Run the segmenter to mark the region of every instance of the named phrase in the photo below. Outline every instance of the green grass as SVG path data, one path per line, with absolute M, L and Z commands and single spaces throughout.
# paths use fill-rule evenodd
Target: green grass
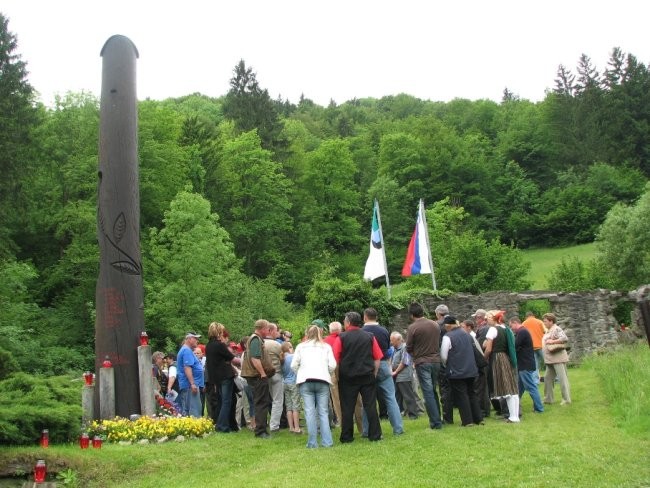
M 596 249 L 594 243 L 589 243 L 563 248 L 546 248 L 523 250 L 524 256 L 532 265 L 527 277 L 532 284 L 531 290 L 543 290 L 548 288 L 548 276 L 554 267 L 561 263 L 563 258 L 575 257 L 583 261 L 587 261 L 595 256 Z
M 594 371 L 600 379 L 607 397 L 611 399 L 611 408 L 618 426 L 630 433 L 650 433 L 650 372 L 650 354 L 647 341 L 643 340 L 633 347 L 624 347 L 611 353 L 595 356 L 591 356 L 584 362 L 583 367 Z M 645 374 L 638 373 L 644 370 Z
M 405 421 L 406 435 L 394 437 L 387 422 L 382 422 L 384 441 L 372 443 L 358 437 L 352 444 L 340 445 L 337 440 L 339 431 L 334 431 L 335 445 L 332 449 L 305 449 L 306 438 L 282 431 L 270 440 L 258 440 L 248 431 L 162 445 L 105 446 L 100 450 L 80 450 L 76 445 L 52 446 L 45 451 L 38 448 L 0 448 L 0 467 L 15 459 L 32 460 L 44 457 L 51 466 L 70 467 L 78 473 L 83 487 L 132 487 L 239 486 L 258 487 L 310 486 L 403 487 L 437 486 L 454 487 L 480 486 L 491 487 L 605 487 L 614 486 L 629 487 L 650 486 L 650 463 L 645 462 L 644 453 L 650 452 L 650 433 L 647 428 L 650 416 L 648 395 L 650 378 L 650 350 L 645 343 L 633 349 L 593 358 L 586 366 L 569 370 L 573 404 L 569 406 L 552 405 L 541 415 L 532 413 L 532 403 L 527 395 L 522 398 L 523 417 L 520 425 L 510 425 L 491 417 L 484 426 L 468 429 L 455 425 L 436 432 L 428 429 L 426 420 Z

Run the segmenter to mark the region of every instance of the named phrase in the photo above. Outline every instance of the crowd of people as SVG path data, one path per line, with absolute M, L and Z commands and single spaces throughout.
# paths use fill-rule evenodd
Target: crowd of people
M 331 429 L 340 428 L 339 443 L 353 442 L 355 430 L 371 442 L 383 439 L 381 418 L 388 419 L 393 435 L 403 435 L 405 419 L 417 419 L 425 413 L 431 430 L 454 424 L 454 408 L 458 411 L 462 427 L 482 425 L 492 412 L 506 423 L 520 423 L 522 414 L 519 400 L 526 392 L 531 396 L 534 413 L 544 413 L 544 404 L 554 403 L 554 384 L 559 381 L 563 406 L 571 403 L 567 366 L 568 336 L 558 325 L 554 313 L 544 314 L 541 321 L 530 311 L 523 322 L 516 316 L 506 322 L 505 311 L 479 309 L 465 320 L 459 321 L 443 303 L 435 309 L 436 320 L 426 318 L 422 305 L 413 302 L 408 309 L 411 322 L 404 335 L 397 331 L 390 332 L 378 322 L 378 314 L 374 308 L 366 308 L 361 315 L 354 311 L 346 313 L 343 322 L 324 323 L 319 318 L 310 323 L 294 349 L 293 334 L 264 319 L 257 320 L 251 335 L 236 343 L 231 341 L 226 326 L 216 322 L 209 324 L 207 345 L 199 344 L 200 335 L 190 331 L 176 354 L 155 352 L 152 357 L 156 394 L 170 402 L 181 415 L 199 417 L 206 414 L 213 420 L 216 432 L 227 433 L 249 428 L 256 437 L 266 439 L 282 428 L 302 436 L 301 412 L 306 426 L 308 448 L 331 447 L 334 443 Z M 543 400 L 539 390 L 539 382 L 545 383 Z

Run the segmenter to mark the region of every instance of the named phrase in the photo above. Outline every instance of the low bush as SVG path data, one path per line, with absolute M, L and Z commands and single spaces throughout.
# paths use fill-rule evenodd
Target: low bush
M 81 382 L 68 376 L 46 377 L 35 376 L 24 373 L 16 373 L 0 382 L 0 444 L 15 445 L 36 444 L 43 429 L 48 429 L 51 443 L 68 442 L 78 437 L 81 423 Z
M 435 294 L 431 287 L 431 275 L 419 275 L 410 280 L 391 287 L 392 293 L 389 300 L 385 287 L 373 288 L 372 284 L 357 275 L 349 275 L 344 279 L 334 275 L 335 270 L 328 270 L 319 275 L 314 281 L 313 285 L 308 294 L 307 308 L 314 318 L 318 317 L 326 321 L 338 320 L 342 322 L 346 312 L 356 311 L 362 314 L 365 308 L 372 307 L 377 310 L 380 322 L 386 326 L 390 326 L 390 321 L 395 313 L 404 308 L 414 301 L 419 301 L 426 295 L 448 296 L 451 292 L 447 290 L 439 290 Z

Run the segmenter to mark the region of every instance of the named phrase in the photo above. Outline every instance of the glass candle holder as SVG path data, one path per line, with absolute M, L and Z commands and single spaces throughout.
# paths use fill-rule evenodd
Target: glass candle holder
M 92 372 L 88 371 L 86 371 L 83 376 L 85 383 L 86 386 L 92 386 L 93 382 L 93 378 L 94 376 Z
M 110 360 L 109 356 L 106 356 L 102 364 L 103 369 L 104 368 L 108 368 L 112 367 L 112 363 Z
M 90 439 L 87 433 L 82 433 L 79 439 L 79 444 L 81 449 L 86 449 L 88 448 L 90 443 Z
M 44 460 L 38 460 L 34 467 L 34 483 L 41 483 L 45 482 L 46 475 L 47 473 L 46 464 Z
M 140 335 L 140 345 L 143 346 L 147 346 L 149 343 L 148 334 L 145 332 L 147 331 L 142 331 Z
M 49 430 L 47 429 L 43 429 L 41 433 L 40 442 L 40 446 L 46 449 L 49 445 Z
M 98 448 L 98 449 L 102 447 L 102 438 L 99 436 L 94 436 L 92 440 L 92 447 L 94 448 Z

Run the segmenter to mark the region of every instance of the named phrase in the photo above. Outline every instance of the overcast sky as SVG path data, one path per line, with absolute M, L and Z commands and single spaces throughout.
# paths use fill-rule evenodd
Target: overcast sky
M 562 63 L 574 73 L 580 54 L 587 54 L 601 73 L 604 69 L 614 46 L 634 55 L 645 65 L 650 61 L 650 40 L 647 35 L 650 5 L 642 0 L 587 1 L 567 0 L 448 0 L 443 2 L 432 0 L 324 0 L 159 0 L 155 2 L 140 0 L 1 0 L 0 10 L 9 20 L 9 29 L 18 37 L 18 52 L 28 64 L 30 84 L 41 94 L 42 101 L 50 106 L 55 94 L 84 90 L 101 95 L 101 48 L 109 37 L 118 33 L 129 37 L 138 48 L 137 81 L 138 98 L 164 99 L 197 92 L 216 97 L 226 94 L 235 64 L 242 58 L 256 73 L 261 87 L 269 90 L 270 95 L 297 103 L 301 94 L 324 106 L 332 99 L 338 104 L 354 98 L 379 97 L 403 93 L 434 101 L 447 101 L 456 98 L 500 100 L 505 87 L 526 100 L 541 101 L 547 89 L 552 89 L 558 66 Z

